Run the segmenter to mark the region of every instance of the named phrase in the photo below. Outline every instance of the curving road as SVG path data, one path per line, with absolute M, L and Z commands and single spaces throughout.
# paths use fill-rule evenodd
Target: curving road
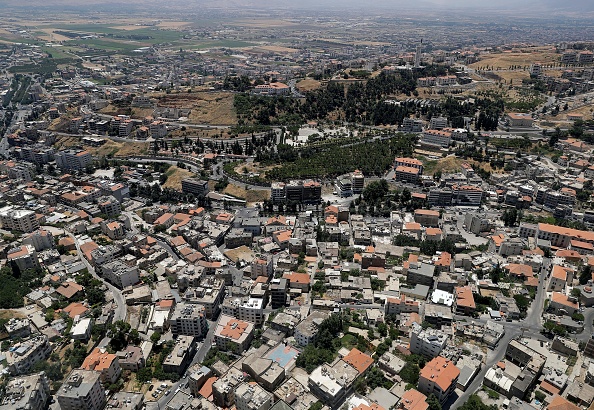
M 116 307 L 114 311 L 114 315 L 113 322 L 120 320 L 125 321 L 127 316 L 127 306 L 124 298 L 120 290 L 105 280 L 97 274 L 94 268 L 85 257 L 83 253 L 80 248 L 80 243 L 77 237 L 72 234 L 68 232 L 63 231 L 74 240 L 78 255 L 83 262 L 86 266 L 87 270 L 96 278 L 102 281 L 111 292 L 114 298 L 114 302 L 116 303 Z
M 486 362 L 467 389 L 450 404 L 449 409 L 456 409 L 464 404 L 469 398 L 473 394 L 480 389 L 483 383 L 486 372 L 504 358 L 507 346 L 512 340 L 518 337 L 528 337 L 532 339 L 548 341 L 548 339 L 539 332 L 542 328 L 541 320 L 546 294 L 546 272 L 551 261 L 546 259 L 540 272 L 539 277 L 539 284 L 535 298 L 530 307 L 524 320 L 516 322 L 502 322 L 505 328 L 505 333 L 495 348 L 488 353 Z M 447 408 L 447 402 L 444 408 Z M 456 317 L 457 321 L 460 318 Z M 479 319 L 478 322 L 483 322 Z

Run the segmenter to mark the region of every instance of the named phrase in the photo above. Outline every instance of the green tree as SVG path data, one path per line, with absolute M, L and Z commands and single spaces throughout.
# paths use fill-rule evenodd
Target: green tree
M 157 331 L 153 333 L 150 338 L 152 343 L 156 344 L 160 339 L 161 337 L 161 333 Z
M 426 402 L 427 402 L 429 410 L 442 410 L 442 408 L 441 404 L 437 398 L 434 394 L 430 394 L 427 398 Z
M 139 369 L 139 370 L 136 375 L 136 380 L 142 383 L 150 381 L 153 377 L 152 371 L 150 367 L 146 367 Z

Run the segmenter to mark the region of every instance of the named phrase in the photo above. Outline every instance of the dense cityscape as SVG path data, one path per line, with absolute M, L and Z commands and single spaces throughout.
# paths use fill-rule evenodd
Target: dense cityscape
M 243 8 L 223 2 L 216 7 L 180 9 L 177 1 L 154 13 L 145 11 L 141 1 L 107 10 L 107 5 L 70 6 L 52 2 L 0 5 L 0 410 L 174 410 L 221 409 L 254 410 L 496 410 L 574 410 L 594 407 L 594 37 L 591 14 L 527 15 L 509 10 L 485 19 L 484 12 L 424 8 L 379 14 L 319 7 L 310 10 Z

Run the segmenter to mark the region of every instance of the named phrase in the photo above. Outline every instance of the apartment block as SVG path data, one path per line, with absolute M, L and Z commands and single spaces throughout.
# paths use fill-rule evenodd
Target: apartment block
M 182 335 L 177 338 L 172 351 L 166 358 L 163 363 L 163 370 L 167 373 L 175 373 L 180 375 L 183 374 L 186 369 L 191 362 L 196 352 L 196 340 L 194 336 Z
M 448 336 L 439 330 L 430 328 L 424 329 L 416 323 L 412 324 L 410 338 L 410 351 L 415 354 L 419 354 L 430 357 L 437 357 L 445 347 L 448 340 Z
M 121 289 L 137 284 L 140 280 L 139 270 L 137 266 L 129 266 L 121 261 L 119 260 L 115 260 L 101 265 L 102 276 L 115 286 Z
M 169 324 L 171 328 L 174 337 L 181 335 L 186 335 L 198 337 L 199 338 L 205 336 L 207 331 L 207 324 L 204 306 L 192 304 L 178 303 L 173 314 L 169 320 Z
M 446 402 L 449 397 L 455 390 L 460 372 L 453 362 L 440 356 L 433 359 L 424 366 L 421 370 L 418 385 L 418 391 L 428 396 L 432 394 L 439 400 L 442 405 Z
M 394 179 L 397 181 L 408 183 L 416 184 L 418 182 L 421 171 L 418 168 L 405 166 L 397 166 L 395 169 L 395 175 Z
M 26 236 L 23 240 L 23 244 L 32 246 L 38 252 L 48 249 L 54 248 L 55 244 L 53 236 L 50 231 L 43 229 L 39 229 Z
M 307 318 L 297 325 L 294 332 L 294 336 L 297 342 L 301 346 L 306 346 L 314 342 L 317 335 L 319 326 L 323 321 L 329 317 L 329 315 L 327 312 L 319 311 L 313 311 Z
M 95 348 L 85 359 L 81 366 L 82 369 L 100 372 L 100 376 L 101 382 L 108 385 L 109 384 L 115 383 L 121 374 L 122 370 L 120 366 L 118 357 L 114 354 L 110 354 L 103 348 Z
M 215 333 L 215 342 L 218 348 L 225 351 L 230 351 L 236 354 L 241 354 L 249 348 L 253 336 L 254 324 L 247 322 L 225 315 L 221 315 Z
M 263 299 L 255 298 L 248 298 L 244 300 L 238 298 L 234 299 L 228 299 L 223 302 L 222 307 L 222 313 L 229 316 L 232 316 L 244 321 L 248 321 L 257 325 L 262 324 L 264 320 Z
M 86 169 L 86 167 L 91 165 L 93 160 L 92 156 L 89 152 L 81 150 L 70 149 L 57 152 L 55 155 L 56 164 L 60 169 L 70 171 L 81 171 Z
M 5 388 L 5 392 L 4 396 L 0 402 L 0 410 L 11 410 L 15 409 L 22 410 L 36 410 L 45 408 L 50 398 L 50 393 L 49 382 L 44 372 L 40 373 L 24 376 L 9 380 Z
M 319 203 L 321 200 L 321 185 L 319 182 L 311 180 L 293 180 L 286 183 L 273 183 L 271 190 L 271 198 L 273 202 L 295 201 L 302 203 Z
M 452 133 L 448 131 L 432 129 L 423 132 L 421 139 L 422 144 L 444 147 L 444 148 L 449 146 L 452 140 Z
M 271 408 L 274 400 L 273 395 L 265 390 L 257 384 L 247 383 L 244 382 L 235 388 L 235 406 L 237 410 L 267 410 Z
M 8 230 L 14 230 L 27 233 L 32 232 L 40 228 L 35 212 L 30 210 L 15 209 L 11 205 L 0 209 L 0 223 L 3 229 Z
M 422 175 L 424 169 L 422 161 L 418 160 L 418 159 L 406 157 L 396 157 L 394 161 L 394 168 L 396 168 L 400 166 L 416 168 L 419 170 L 419 175 Z
M 106 396 L 100 382 L 100 372 L 92 370 L 74 369 L 68 376 L 56 394 L 57 400 L 62 410 L 78 410 L 82 409 L 89 410 L 102 410 L 106 404 Z
M 209 191 L 208 185 L 208 181 L 205 181 L 193 178 L 186 178 L 181 181 L 182 185 L 182 192 L 186 193 L 190 193 L 200 197 L 206 196 Z

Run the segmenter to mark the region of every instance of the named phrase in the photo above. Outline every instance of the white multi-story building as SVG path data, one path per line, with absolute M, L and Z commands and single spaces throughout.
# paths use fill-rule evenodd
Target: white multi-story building
M 26 237 L 23 241 L 24 244 L 33 246 L 36 251 L 40 251 L 53 248 L 55 244 L 53 236 L 50 231 L 44 229 L 40 229 L 33 232 Z
M 167 134 L 167 127 L 164 121 L 153 121 L 150 125 L 149 129 L 151 137 L 156 138 L 164 138 Z
M 222 312 L 223 314 L 235 317 L 241 320 L 248 321 L 258 325 L 263 323 L 264 319 L 263 300 L 258 298 L 250 298 L 246 300 L 237 299 L 231 300 L 225 300 L 222 305 Z
M 0 223 L 5 230 L 14 230 L 24 232 L 32 232 L 39 228 L 39 224 L 35 212 L 31 210 L 16 209 L 11 206 L 8 206 L 0 209 Z
M 410 351 L 415 354 L 419 354 L 430 357 L 437 357 L 447 344 L 448 339 L 447 335 L 439 330 L 430 328 L 424 329 L 416 323 L 413 323 L 411 328 L 410 343 Z
M 80 171 L 86 169 L 86 167 L 92 164 L 93 158 L 91 154 L 87 151 L 70 149 L 68 150 L 61 151 L 55 154 L 56 165 L 61 169 L 64 170 Z
M 0 410 L 36 410 L 45 408 L 50 396 L 50 392 L 49 383 L 45 373 L 42 372 L 10 380 L 7 385 L 3 399 L 0 402 Z
M 100 372 L 92 370 L 73 369 L 64 383 L 56 394 L 57 400 L 62 410 L 100 410 L 104 408 L 106 404 L 106 396 L 100 382 Z
M 432 129 L 423 132 L 421 140 L 421 144 L 434 145 L 444 147 L 448 147 L 452 140 L 452 133 L 448 131 Z
M 431 130 L 440 130 L 448 127 L 448 122 L 447 118 L 443 117 L 432 117 L 430 121 L 429 128 Z
M 139 282 L 140 280 L 139 270 L 137 266 L 129 266 L 119 260 L 115 260 L 102 265 L 101 266 L 101 270 L 104 278 L 117 287 L 121 289 L 131 286 Z
M 265 390 L 257 384 L 245 383 L 245 382 L 236 387 L 235 394 L 235 407 L 239 410 L 266 410 L 270 409 L 273 403 L 273 395 Z
M 319 326 L 322 322 L 324 320 L 329 317 L 328 313 L 320 311 L 313 311 L 307 318 L 297 325 L 294 332 L 294 336 L 297 342 L 301 346 L 306 346 L 314 342 L 317 335 Z
M 52 349 L 46 336 L 38 336 L 13 346 L 6 355 L 8 370 L 15 375 L 23 374 L 29 372 L 36 363 L 47 358 L 51 354 Z
M 173 314 L 169 320 L 169 324 L 173 334 L 176 338 L 179 335 L 186 335 L 198 337 L 201 337 L 207 333 L 207 324 L 205 310 L 204 306 L 193 304 L 178 303 Z

